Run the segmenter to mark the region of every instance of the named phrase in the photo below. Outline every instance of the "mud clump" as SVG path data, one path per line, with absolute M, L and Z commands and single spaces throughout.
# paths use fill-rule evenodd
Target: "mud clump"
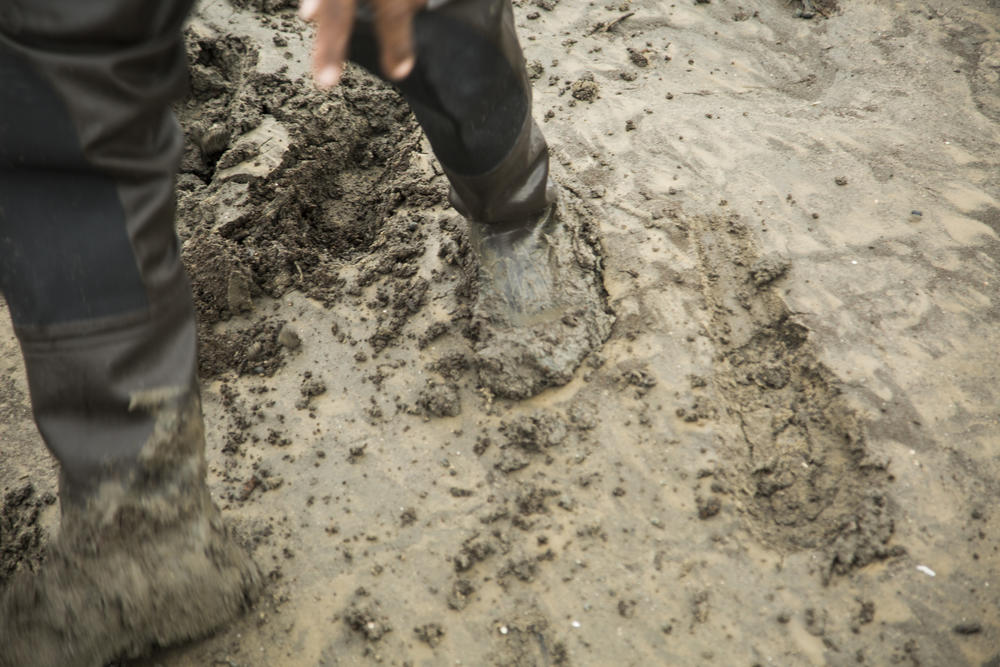
M 568 434 L 568 430 L 565 423 L 558 415 L 544 411 L 540 411 L 530 415 L 523 416 L 501 423 L 500 430 L 504 437 L 507 445 L 515 447 L 527 452 L 537 453 L 560 444 L 564 441 Z
M 476 533 L 464 541 L 459 553 L 452 559 L 456 572 L 465 572 L 471 569 L 477 563 L 484 561 L 497 552 L 497 546 L 490 540 L 486 538 L 482 538 Z
M 57 498 L 50 493 L 39 496 L 30 482 L 5 491 L 0 509 L 0 591 L 4 588 L 11 577 L 21 570 L 35 571 L 43 560 L 44 532 L 39 522 L 41 511 L 45 506 L 53 504 Z
M 455 417 L 461 413 L 461 403 L 457 386 L 451 383 L 440 383 L 429 380 L 419 394 L 416 403 L 427 415 L 435 417 Z
M 705 498 L 699 496 L 696 499 L 697 514 L 700 519 L 705 520 L 718 515 L 721 510 L 721 502 L 717 497 L 713 496 Z
M 463 610 L 469 604 L 471 596 L 477 591 L 474 585 L 469 579 L 459 578 L 454 581 L 452 588 L 447 597 L 447 603 L 448 607 L 454 610 L 459 611 Z
M 284 347 L 279 342 L 279 334 L 285 322 L 263 317 L 254 321 L 246 327 L 230 331 L 217 332 L 205 327 L 200 327 L 199 372 L 203 377 L 212 377 L 221 373 L 232 370 L 241 375 L 272 376 L 284 363 L 285 358 Z
M 571 94 L 574 99 L 591 103 L 599 97 L 599 87 L 595 80 L 592 73 L 586 72 L 578 80 L 573 82 L 570 87 Z
M 377 642 L 392 630 L 389 619 L 381 614 L 379 602 L 370 598 L 369 593 L 361 587 L 355 594 L 355 599 L 344 613 L 344 621 L 350 629 L 357 633 L 370 642 Z
M 445 632 L 441 625 L 437 623 L 429 623 L 414 628 L 414 633 L 417 638 L 432 648 L 434 648 L 444 639 Z
M 549 498 L 555 497 L 560 495 L 560 491 L 550 488 L 541 488 L 529 483 L 524 485 L 516 497 L 515 501 L 518 512 L 522 515 L 527 515 L 547 513 L 548 509 L 546 503 Z
M 649 49 L 644 49 L 642 50 L 629 47 L 627 51 L 630 62 L 637 67 L 644 68 L 650 65 Z
M 772 283 L 782 277 L 785 276 L 790 268 L 790 264 L 787 259 L 775 256 L 767 256 L 758 260 L 751 266 L 750 273 L 753 282 L 756 287 L 761 288 Z

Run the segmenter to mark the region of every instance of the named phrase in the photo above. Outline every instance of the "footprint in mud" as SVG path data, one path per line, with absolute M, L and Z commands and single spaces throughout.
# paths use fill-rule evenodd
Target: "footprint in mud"
M 895 525 L 884 495 L 889 476 L 884 466 L 868 460 L 864 426 L 846 400 L 834 374 L 820 362 L 805 327 L 796 322 L 773 284 L 790 270 L 787 261 L 759 256 L 748 229 L 736 218 L 692 218 L 703 274 L 712 278 L 704 283 L 703 292 L 711 313 L 709 330 L 720 359 L 714 379 L 728 413 L 736 419 L 732 462 L 754 496 L 749 514 L 754 529 L 764 541 L 791 549 L 816 549 L 826 553 L 821 577 L 847 573 L 866 564 L 903 553 L 901 547 L 889 544 Z
M 475 360 L 481 384 L 497 396 L 514 399 L 529 398 L 549 387 L 566 384 L 586 357 L 600 347 L 609 336 L 614 319 L 603 284 L 602 252 L 592 214 L 567 188 L 561 188 L 560 198 L 554 212 L 555 224 L 550 233 L 541 234 L 540 243 L 544 244 L 555 296 L 551 307 L 523 322 L 516 322 L 497 294 L 480 286 L 473 309 L 473 329 L 480 335 L 475 344 Z

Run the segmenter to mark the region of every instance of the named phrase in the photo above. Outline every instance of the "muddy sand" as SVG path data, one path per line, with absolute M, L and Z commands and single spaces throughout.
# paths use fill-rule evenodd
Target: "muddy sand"
M 554 175 L 582 220 L 578 248 L 602 278 L 613 323 L 607 340 L 565 384 L 525 400 L 507 399 L 502 380 L 478 369 L 491 332 L 475 318 L 469 238 L 446 202 L 447 183 L 405 106 L 392 90 L 353 68 L 334 92 L 316 92 L 306 78 L 308 32 L 285 0 L 203 1 L 188 30 L 193 91 L 177 108 L 188 139 L 179 188 L 179 231 L 198 300 L 211 492 L 268 577 L 264 596 L 251 613 L 207 641 L 156 654 L 136 665 L 186 665 L 1000 665 L 1000 383 L 1000 9 L 995 2 L 818 2 L 812 19 L 782 0 L 584 3 L 579 0 L 526 0 L 514 8 L 534 84 L 535 112 L 551 145 Z M 0 342 L 0 585 L 19 569 L 35 568 L 58 521 L 54 467 L 33 428 L 17 346 L 5 317 Z

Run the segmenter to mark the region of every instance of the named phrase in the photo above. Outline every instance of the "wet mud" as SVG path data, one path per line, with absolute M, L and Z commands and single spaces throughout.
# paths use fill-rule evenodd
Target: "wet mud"
M 285 0 L 202 4 L 187 32 L 193 88 L 177 109 L 186 136 L 177 225 L 198 305 L 210 492 L 262 568 L 264 591 L 251 610 L 207 639 L 136 659 L 129 665 L 602 665 L 609 664 L 994 665 L 1000 627 L 994 584 L 1000 558 L 1000 518 L 987 501 L 998 492 L 995 374 L 998 245 L 990 233 L 1000 194 L 995 177 L 1000 140 L 988 93 L 997 17 L 987 3 L 896 8 L 858 3 L 692 3 L 667 7 L 649 0 L 594 6 L 568 0 L 515 3 L 515 13 L 534 84 L 535 114 L 550 142 L 566 233 L 552 237 L 551 256 L 571 280 L 567 312 L 523 337 L 481 296 L 468 229 L 447 205 L 447 182 L 404 104 L 392 89 L 352 65 L 337 90 L 317 92 L 307 79 L 309 33 Z M 29 417 L 12 337 L 3 342 L 0 434 L 18 445 L 0 449 L 0 585 L 37 568 L 54 533 L 46 499 L 56 491 Z
M 427 184 L 425 171 L 410 163 L 422 136 L 407 107 L 395 92 L 358 69 L 352 69 L 339 87 L 329 93 L 313 90 L 300 78 L 294 82 L 280 71 L 264 75 L 256 71 L 259 48 L 243 38 L 203 34 L 193 27 L 188 32 L 189 58 L 192 63 L 191 96 L 177 107 L 187 140 L 180 180 L 179 229 L 185 244 L 185 262 L 192 280 L 200 322 L 202 376 L 209 377 L 234 366 L 243 374 L 271 375 L 280 366 L 283 349 L 276 336 L 283 322 L 255 315 L 251 324 L 219 333 L 211 325 L 254 310 L 254 298 L 279 298 L 292 289 L 328 305 L 377 283 L 376 329 L 367 341 L 374 354 L 388 346 L 423 303 L 429 281 L 416 275 L 418 258 L 424 253 L 427 219 L 419 212 L 446 202 L 441 184 Z M 476 257 L 471 257 L 465 221 L 450 220 L 454 241 L 448 261 L 472 275 L 460 291 L 469 296 L 470 311 L 455 319 L 476 350 L 475 361 L 483 385 L 497 396 L 526 399 L 549 386 L 566 384 L 585 357 L 607 339 L 612 320 L 602 282 L 600 244 L 591 214 L 571 190 L 564 189 L 538 259 L 552 271 L 553 306 L 548 318 L 531 328 L 511 321 L 481 286 Z
M 598 351 L 610 334 L 614 317 L 608 305 L 603 282 L 602 252 L 593 213 L 569 188 L 562 188 L 550 222 L 522 263 L 535 265 L 529 271 L 537 282 L 544 283 L 543 296 L 534 296 L 533 301 L 544 300 L 532 314 L 510 313 L 511 307 L 491 286 L 489 272 L 479 269 L 470 328 L 474 331 L 475 360 L 481 384 L 495 396 L 512 399 L 529 398 L 549 387 L 565 385 L 588 356 Z M 478 262 L 473 258 L 467 262 L 475 268 Z
M 414 277 L 413 258 L 423 251 L 420 214 L 395 215 L 403 207 L 419 209 L 445 202 L 445 191 L 427 184 L 418 170 L 410 169 L 410 156 L 420 139 L 415 121 L 399 96 L 363 71 L 353 68 L 333 92 L 319 92 L 298 76 L 294 81 L 280 70 L 262 75 L 256 68 L 260 46 L 245 38 L 217 34 L 194 26 L 187 31 L 192 93 L 177 108 L 187 138 L 179 183 L 178 229 L 184 243 L 184 259 L 193 283 L 200 325 L 202 375 L 208 377 L 237 366 L 245 374 L 271 375 L 279 365 L 285 348 L 276 341 L 283 321 L 254 313 L 254 300 L 279 297 L 293 289 L 328 305 L 377 281 L 394 294 L 390 310 L 368 342 L 376 352 L 386 346 L 419 303 L 424 283 Z M 223 333 L 212 329 L 212 325 L 249 311 L 252 322 Z M 348 277 L 341 273 L 345 263 L 361 268 Z

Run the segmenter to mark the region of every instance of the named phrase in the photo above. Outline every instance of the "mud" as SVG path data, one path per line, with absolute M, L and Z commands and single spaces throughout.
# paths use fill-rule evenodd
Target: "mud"
M 705 300 L 710 313 L 708 332 L 721 359 L 713 380 L 727 412 L 736 419 L 741 436 L 729 445 L 741 447 L 731 460 L 744 462 L 743 468 L 730 471 L 741 478 L 739 491 L 762 539 L 771 544 L 824 551 L 826 562 L 821 565 L 825 581 L 833 571 L 841 575 L 876 560 L 906 554 L 901 545 L 889 546 L 895 525 L 886 507 L 887 463 L 874 460 L 867 447 L 865 431 L 856 414 L 845 399 L 832 372 L 821 363 L 809 340 L 809 330 L 797 322 L 779 295 L 777 281 L 788 272 L 788 262 L 779 257 L 762 258 L 745 223 L 736 215 L 726 218 L 696 218 L 685 221 L 694 245 L 698 248 Z
M 994 59 L 1000 19 L 990 2 L 900 5 L 820 2 L 791 4 L 769 0 L 665 5 L 649 0 L 593 5 L 573 0 L 525 2 L 514 10 L 534 85 L 535 113 L 548 139 L 570 226 L 555 252 L 581 279 L 581 301 L 602 325 L 559 323 L 514 344 L 550 348 L 573 359 L 562 371 L 509 378 L 482 365 L 483 352 L 504 330 L 479 307 L 468 231 L 446 204 L 447 182 L 404 105 L 391 89 L 351 66 L 337 90 L 318 93 L 307 80 L 309 32 L 281 2 L 203 2 L 188 31 L 193 95 L 177 108 L 188 139 L 179 191 L 179 226 L 198 301 L 210 492 L 261 564 L 266 588 L 251 612 L 204 640 L 133 661 L 134 665 L 574 664 L 993 665 L 1000 659 L 996 572 L 1000 569 L 1000 518 L 989 501 L 1000 493 L 997 375 L 1000 172 Z M 0 486 L 12 499 L 0 522 L 5 567 L 28 573 L 56 534 L 55 475 L 31 422 L 16 343 L 7 328 L 0 337 Z
M 2 589 L 17 572 L 25 570 L 33 573 L 44 559 L 43 547 L 45 535 L 40 522 L 41 511 L 44 506 L 51 505 L 57 500 L 51 491 L 41 495 L 37 493 L 33 484 L 28 482 L 5 492 L 0 507 L 0 589 Z
M 256 70 L 260 46 L 243 37 L 216 34 L 197 23 L 186 31 L 191 69 L 191 95 L 176 108 L 187 138 L 179 183 L 178 229 L 185 246 L 184 259 L 193 283 L 200 324 L 202 376 L 209 377 L 234 366 L 244 373 L 271 375 L 281 363 L 282 349 L 274 344 L 281 325 L 254 310 L 254 299 L 279 297 L 294 288 L 327 305 L 379 280 L 396 294 L 391 310 L 369 341 L 376 352 L 391 340 L 420 300 L 421 281 L 413 281 L 413 257 L 422 251 L 419 217 L 388 220 L 403 205 L 422 207 L 444 202 L 445 191 L 427 185 L 408 167 L 410 155 L 419 143 L 417 127 L 399 96 L 360 70 L 352 70 L 337 89 L 328 93 L 313 90 L 302 77 L 289 78 L 286 67 L 264 75 Z M 251 322 L 224 331 L 214 330 L 212 324 L 249 312 Z M 349 278 L 341 273 L 345 263 L 361 268 Z M 335 125 L 324 120 L 332 116 L 340 119 Z
M 366 341 L 375 355 L 389 345 L 424 303 L 429 281 L 417 274 L 417 260 L 425 250 L 426 222 L 419 211 L 444 203 L 444 188 L 427 184 L 424 171 L 410 163 L 421 136 L 406 106 L 394 92 L 359 70 L 351 70 L 341 86 L 330 92 L 312 91 L 301 77 L 293 81 L 284 67 L 265 75 L 256 70 L 260 47 L 241 37 L 216 35 L 195 25 L 187 30 L 188 55 L 192 65 L 191 96 L 177 107 L 187 140 L 181 175 L 178 227 L 185 244 L 185 262 L 191 276 L 199 315 L 202 376 L 209 377 L 236 366 L 242 374 L 272 375 L 281 364 L 282 352 L 273 335 L 278 324 L 255 312 L 254 298 L 279 298 L 293 289 L 327 305 L 377 285 L 372 307 L 378 325 Z M 558 307 L 526 335 L 521 322 L 512 322 L 475 274 L 462 290 L 472 296 L 472 310 L 463 332 L 474 344 L 481 384 L 498 396 L 525 399 L 549 386 L 565 384 L 586 356 L 607 339 L 612 321 L 601 280 L 600 245 L 591 214 L 570 190 L 563 190 L 551 230 L 544 235 L 548 267 L 552 272 L 551 300 L 558 300 Z M 450 221 L 455 238 L 448 261 L 474 273 L 478 261 L 470 255 L 464 220 Z M 214 324 L 248 312 L 252 323 L 220 331 Z

